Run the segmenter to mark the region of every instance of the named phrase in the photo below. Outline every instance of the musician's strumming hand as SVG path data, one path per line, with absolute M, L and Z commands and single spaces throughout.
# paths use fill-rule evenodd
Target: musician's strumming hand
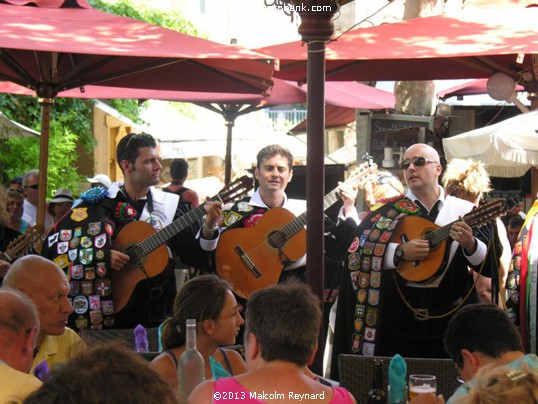
M 348 216 L 349 212 L 353 209 L 358 191 L 358 187 L 357 185 L 345 182 L 339 182 L 338 185 L 339 194 L 343 202 L 343 210 L 344 216 Z
M 0 277 L 4 277 L 9 269 L 11 265 L 9 262 L 2 260 L 0 260 Z
M 401 245 L 404 252 L 404 261 L 421 261 L 427 258 L 430 249 L 428 240 L 419 239 L 415 239 Z
M 470 256 L 475 252 L 477 247 L 477 243 L 475 238 L 473 234 L 472 228 L 466 223 L 462 219 L 452 224 L 451 228 L 449 233 L 450 237 L 460 244 L 466 251 Z
M 125 266 L 130 260 L 130 257 L 126 254 L 122 253 L 122 252 L 117 250 L 111 249 L 111 266 L 112 270 L 118 271 L 122 270 Z
M 204 207 L 206 214 L 204 220 L 204 225 L 202 231 L 202 236 L 205 238 L 212 238 L 217 230 L 217 222 L 222 212 L 222 203 L 217 201 L 210 201 L 208 197 Z

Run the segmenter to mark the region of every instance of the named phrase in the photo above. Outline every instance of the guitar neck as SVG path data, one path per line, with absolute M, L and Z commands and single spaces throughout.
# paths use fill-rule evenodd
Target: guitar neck
M 297 233 L 303 229 L 307 222 L 306 217 L 306 211 L 301 214 L 284 226 L 283 226 L 281 230 L 285 235 L 288 240 Z M 338 198 L 338 186 L 323 198 L 324 211 L 330 207 L 337 202 Z
M 203 204 L 181 216 L 165 227 L 162 230 L 155 233 L 143 241 L 139 243 L 137 247 L 141 250 L 143 256 L 145 256 L 189 226 L 198 221 L 201 220 L 206 213 L 204 206 L 206 204 Z M 221 201 L 220 196 L 218 194 L 210 200 L 214 201 Z
M 499 215 L 505 210 L 504 201 L 500 200 L 487 203 L 475 209 L 463 216 L 463 221 L 471 227 L 480 226 L 492 220 Z M 450 223 L 434 231 L 427 234 L 424 238 L 428 240 L 433 244 L 439 243 L 449 237 L 450 230 L 452 225 L 459 220 Z

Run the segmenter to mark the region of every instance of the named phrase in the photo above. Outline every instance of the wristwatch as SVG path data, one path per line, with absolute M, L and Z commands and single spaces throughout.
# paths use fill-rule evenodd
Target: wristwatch
M 403 247 L 400 245 L 398 245 L 395 250 L 394 258 L 394 262 L 395 266 L 399 266 L 400 262 L 405 259 Z

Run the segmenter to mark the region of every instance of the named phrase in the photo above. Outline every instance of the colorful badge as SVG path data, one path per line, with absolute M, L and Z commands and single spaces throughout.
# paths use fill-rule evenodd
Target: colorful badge
M 72 236 L 72 230 L 70 229 L 65 229 L 60 231 L 60 240 L 63 241 L 67 241 L 71 240 Z
M 89 296 L 94 294 L 94 285 L 92 281 L 82 281 L 81 284 L 81 293 L 86 296 Z
M 98 310 L 101 308 L 101 304 L 100 297 L 96 295 L 91 295 L 93 296 L 89 296 L 89 304 L 90 310 Z
M 90 320 L 93 325 L 99 324 L 103 322 L 102 313 L 100 310 L 93 310 L 95 311 L 90 311 Z
M 97 259 L 101 259 L 102 260 L 104 258 L 105 254 L 104 250 L 96 250 L 95 253 L 95 255 Z
M 358 249 L 359 245 L 359 238 L 357 237 L 355 237 L 352 242 L 349 248 L 348 247 L 348 252 L 353 253 Z
M 377 241 L 377 240 L 380 236 L 381 235 L 381 231 L 377 229 L 375 229 L 369 234 L 368 239 L 368 240 L 373 242 Z
M 68 255 L 69 261 L 73 261 L 72 262 L 76 260 L 78 255 L 78 251 L 77 249 L 73 249 L 68 251 Z
M 104 233 L 97 236 L 95 238 L 95 242 L 94 240 L 95 247 L 100 249 L 101 248 L 105 246 L 107 239 L 107 235 L 108 234 Z
M 367 298 L 367 289 L 359 289 L 357 293 L 357 301 L 362 304 L 366 302 Z
M 382 269 L 382 258 L 380 257 L 372 257 L 372 270 L 375 271 L 381 271 Z
M 88 248 L 92 246 L 93 244 L 93 238 L 88 236 L 83 236 L 81 239 L 81 246 L 84 248 Z
M 353 333 L 352 338 L 352 344 L 351 349 L 353 353 L 359 353 L 361 349 L 362 341 L 363 338 L 362 335 L 355 333 Z
M 369 307 L 366 311 L 366 325 L 367 325 L 372 327 L 376 325 L 378 316 L 378 313 L 376 308 Z
M 363 254 L 370 255 L 373 253 L 375 244 L 372 242 L 366 242 L 364 246 L 363 253 Z
M 78 222 L 82 221 L 88 218 L 88 211 L 87 213 L 88 208 L 86 207 L 84 208 L 76 208 L 72 209 L 72 212 L 70 217 L 72 221 Z
M 369 289 L 368 292 L 368 303 L 372 306 L 377 306 L 379 303 L 379 298 L 380 294 L 378 289 Z
M 368 342 L 364 342 L 363 345 L 362 354 L 365 356 L 370 356 L 368 357 L 374 356 L 375 350 L 375 344 Z
M 76 314 L 83 314 L 87 312 L 89 306 L 88 301 L 86 297 L 81 295 L 77 295 L 73 300 L 73 308 Z
M 111 294 L 111 284 L 109 279 L 101 279 L 96 281 L 96 290 L 98 295 L 102 297 L 107 296 Z
M 55 258 L 54 257 L 54 261 L 60 268 L 64 269 L 68 266 L 69 262 L 67 254 L 64 254 L 60 255 Z
M 107 274 L 107 270 L 104 262 L 98 262 L 97 265 L 97 269 L 96 269 L 98 277 L 103 277 Z
M 76 320 L 76 327 L 81 330 L 86 329 L 88 326 L 88 320 L 87 318 L 83 316 L 79 316 Z
M 230 211 L 224 220 L 224 224 L 227 226 L 231 226 L 242 218 L 242 216 L 236 212 Z
M 74 237 L 81 237 L 82 235 L 82 227 L 78 226 L 80 227 L 75 227 L 74 232 Z
M 80 285 L 78 281 L 69 281 L 69 285 L 70 289 L 69 294 L 71 296 L 75 296 L 79 294 L 80 294 Z
M 376 329 L 370 327 L 366 327 L 364 333 L 364 340 L 366 341 L 373 342 L 375 341 Z
M 355 331 L 360 332 L 361 332 L 364 327 L 364 323 L 362 319 L 355 319 L 354 322 L 354 327 Z
M 83 265 L 71 265 L 70 270 L 70 275 L 71 279 L 82 279 L 84 275 Z
M 86 265 L 90 264 L 93 260 L 93 248 L 84 248 L 79 250 L 79 260 L 82 264 Z
M 80 244 L 80 238 L 78 237 L 74 237 L 69 243 L 69 247 L 70 249 L 74 249 L 77 248 Z
M 379 256 L 383 256 L 386 246 L 385 244 L 376 244 L 374 252 L 374 255 Z
M 65 242 L 58 242 L 57 247 L 57 254 L 65 254 L 68 250 L 69 246 L 69 242 L 67 241 L 63 241 Z
M 353 253 L 348 256 L 348 269 L 354 271 L 360 269 L 360 255 L 357 253 Z
M 363 317 L 364 317 L 366 307 L 365 305 L 361 305 L 357 304 L 355 310 L 356 317 L 362 318 Z
M 100 232 L 101 228 L 101 222 L 93 222 L 88 224 L 88 228 L 87 233 L 92 236 L 96 236 Z
M 48 247 L 50 247 L 55 243 L 58 241 L 59 234 L 57 233 L 54 234 L 48 237 Z
M 381 272 L 372 272 L 370 278 L 370 286 L 376 288 L 380 288 L 381 284 Z
M 113 304 L 112 300 L 102 300 L 101 302 L 103 314 L 104 314 L 108 316 L 113 314 L 114 312 Z
M 240 202 L 237 204 L 237 208 L 239 212 L 249 212 L 253 210 L 255 208 L 251 206 L 246 202 Z
M 95 278 L 95 268 L 93 267 L 88 267 L 86 268 L 85 269 L 85 273 L 84 278 L 87 280 L 94 280 Z

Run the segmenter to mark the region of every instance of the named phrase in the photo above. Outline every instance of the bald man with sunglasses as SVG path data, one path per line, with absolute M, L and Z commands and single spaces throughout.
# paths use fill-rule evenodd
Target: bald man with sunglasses
M 437 150 L 425 144 L 414 144 L 405 151 L 401 165 L 405 182 L 408 188 L 406 194 L 386 199 L 383 205 L 372 212 L 343 237 L 348 237 L 345 265 L 351 277 L 356 301 L 347 310 L 347 323 L 352 325 L 346 337 L 346 353 L 365 355 L 391 356 L 398 353 L 405 357 L 446 357 L 442 341 L 448 322 L 454 313 L 467 302 L 470 288 L 467 274 L 468 266 L 478 271 L 485 258 L 487 248 L 484 242 L 476 238 L 471 227 L 459 219 L 473 208 L 473 203 L 446 195 L 439 183 L 442 168 Z M 408 281 L 397 272 L 403 264 L 413 262 L 413 268 L 419 266 L 437 246 L 430 246 L 430 242 L 420 237 L 406 237 L 406 234 L 417 234 L 416 221 L 409 227 L 408 216 L 417 216 L 426 219 L 418 222 L 425 225 L 422 235 L 436 227 L 426 224 L 430 221 L 438 226 L 448 225 L 448 237 L 441 265 L 430 278 L 419 282 Z M 485 266 L 481 274 L 489 277 L 489 270 Z M 336 371 L 331 368 L 331 377 L 336 377 Z

